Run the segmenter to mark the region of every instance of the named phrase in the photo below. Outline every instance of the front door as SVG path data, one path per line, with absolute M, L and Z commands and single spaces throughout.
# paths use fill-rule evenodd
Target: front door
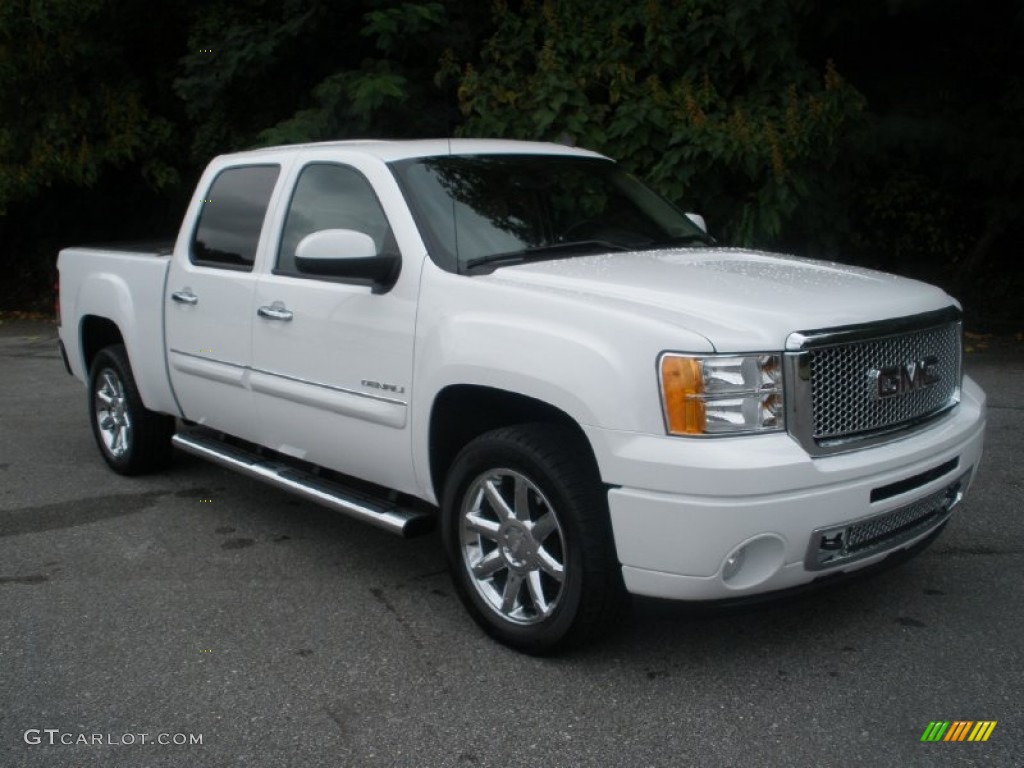
M 417 279 L 408 269 L 389 292 L 373 293 L 369 287 L 337 279 L 302 274 L 295 265 L 295 248 L 304 236 L 325 229 L 348 229 L 365 233 L 373 239 L 379 254 L 399 248 L 385 211 L 362 169 L 326 160 L 310 162 L 298 170 L 294 191 L 285 215 L 274 269 L 261 277 L 256 287 L 251 386 L 263 430 L 260 442 L 275 450 L 400 490 L 413 490 L 407 413 L 411 387 Z M 378 173 L 380 184 L 395 184 L 385 169 L 369 166 L 364 171 Z

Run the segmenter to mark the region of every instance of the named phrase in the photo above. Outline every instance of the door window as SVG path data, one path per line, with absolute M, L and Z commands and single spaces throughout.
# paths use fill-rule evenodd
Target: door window
M 248 271 L 252 270 L 267 209 L 280 170 L 278 166 L 246 166 L 224 169 L 214 180 L 203 203 L 192 242 L 190 257 L 193 264 Z
M 295 250 L 301 240 L 311 233 L 327 229 L 347 229 L 365 233 L 373 239 L 377 253 L 396 250 L 391 230 L 384 212 L 370 184 L 362 174 L 350 167 L 326 163 L 315 163 L 306 166 L 299 176 L 284 224 L 275 273 L 289 275 L 301 275 L 295 264 Z

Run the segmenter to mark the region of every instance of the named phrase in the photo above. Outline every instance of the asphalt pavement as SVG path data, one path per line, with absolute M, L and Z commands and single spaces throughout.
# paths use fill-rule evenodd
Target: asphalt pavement
M 986 456 L 969 497 L 938 541 L 919 557 L 885 574 L 799 599 L 730 613 L 707 615 L 643 604 L 601 643 L 562 658 L 538 659 L 516 654 L 482 635 L 453 594 L 437 537 L 402 540 L 182 454 L 162 475 L 128 479 L 108 471 L 91 440 L 83 385 L 64 373 L 49 323 L 5 321 L 0 327 L 0 764 L 3 768 L 71 766 L 297 766 L 546 766 L 1008 766 L 1024 764 L 1024 521 L 1024 351 L 1019 343 L 990 344 L 967 355 L 967 368 L 990 395 Z M 930 721 L 997 721 L 987 742 L 921 742 Z

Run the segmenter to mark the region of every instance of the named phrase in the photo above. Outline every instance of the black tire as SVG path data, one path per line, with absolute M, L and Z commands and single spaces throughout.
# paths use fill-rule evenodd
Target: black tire
M 176 430 L 174 417 L 147 410 L 143 404 L 136 385 L 124 345 L 113 345 L 98 352 L 93 361 L 89 377 L 88 402 L 90 421 L 94 438 L 106 463 L 116 472 L 125 475 L 137 475 L 155 471 L 168 465 L 172 457 L 171 438 Z
M 623 606 L 625 593 L 612 536 L 605 489 L 587 447 L 573 430 L 552 424 L 527 424 L 493 430 L 471 441 L 456 457 L 447 475 L 442 501 L 442 533 L 457 592 L 474 619 L 490 635 L 506 645 L 537 656 L 567 650 L 586 642 L 613 620 Z

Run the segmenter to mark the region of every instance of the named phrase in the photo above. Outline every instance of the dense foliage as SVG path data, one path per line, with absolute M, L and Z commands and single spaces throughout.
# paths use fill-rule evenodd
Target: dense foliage
M 1014 256 L 1022 227 L 1024 156 L 1024 12 L 1020 0 L 993 0 L 981 8 L 959 0 L 870 0 L 830 3 L 794 0 L 644 0 L 634 3 L 575 0 L 407 2 L 396 0 L 184 0 L 166 5 L 121 0 L 5 0 L 0 15 L 0 308 L 46 302 L 57 248 L 71 243 L 170 235 L 204 162 L 215 153 L 259 145 L 360 136 L 486 135 L 573 142 L 612 155 L 686 209 L 701 211 L 724 242 L 785 249 L 876 266 L 941 282 L 964 299 L 975 327 L 1020 331 L 1013 309 L 1024 282 Z
M 589 0 L 552 0 L 515 11 L 500 3 L 495 10 L 496 33 L 483 44 L 477 61 L 465 63 L 460 76 L 459 102 L 466 119 L 462 133 L 571 141 L 617 158 L 672 199 L 707 213 L 727 241 L 747 245 L 775 243 L 800 209 L 811 231 L 830 242 L 838 235 L 830 212 L 823 207 L 808 209 L 807 202 L 826 195 L 864 106 L 859 93 L 844 82 L 830 62 L 819 68 L 802 58 L 798 50 L 798 23 L 804 3 L 767 0 L 734 0 L 725 6 L 717 0 L 689 0 L 673 3 L 595 3 Z M 448 71 L 456 71 L 456 62 L 446 62 Z

